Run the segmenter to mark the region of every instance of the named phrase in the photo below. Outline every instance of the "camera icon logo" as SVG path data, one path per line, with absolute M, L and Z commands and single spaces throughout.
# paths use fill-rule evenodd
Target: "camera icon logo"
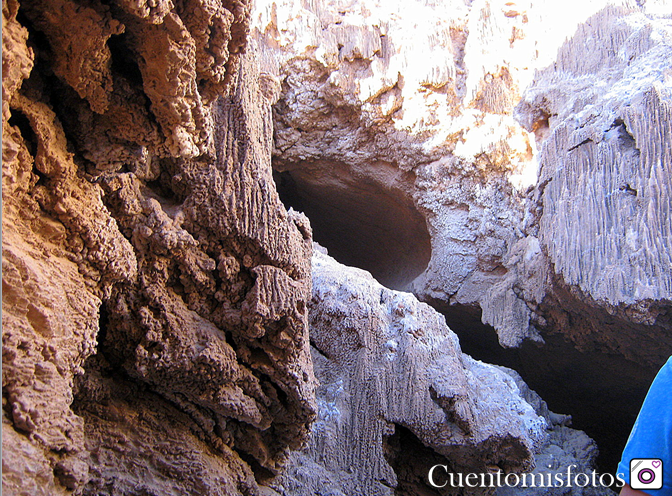
M 661 489 L 663 485 L 663 467 L 662 460 L 658 459 L 632 459 L 630 463 L 630 484 L 631 488 L 636 490 Z

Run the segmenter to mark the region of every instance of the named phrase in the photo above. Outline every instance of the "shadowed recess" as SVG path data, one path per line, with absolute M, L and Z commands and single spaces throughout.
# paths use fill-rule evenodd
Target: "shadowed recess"
M 577 350 L 572 343 L 559 334 L 544 334 L 545 344 L 542 348 L 526 340 L 520 348 L 503 348 L 498 345 L 496 331 L 491 327 L 481 323 L 479 310 L 464 306 L 448 306 L 439 304 L 434 306 L 443 313 L 450 328 L 459 336 L 462 350 L 473 357 L 486 362 L 505 366 L 517 370 L 527 384 L 546 401 L 550 410 L 559 413 L 572 415 L 572 428 L 583 430 L 598 443 L 599 451 L 597 467 L 600 472 L 614 473 L 629 434 L 656 370 L 632 362 L 619 355 L 604 353 L 585 353 Z
M 430 239 L 425 220 L 410 200 L 400 191 L 382 184 L 369 177 L 358 177 L 344 164 L 334 163 L 327 166 L 323 164 L 301 164 L 300 168 L 283 172 L 274 172 L 274 177 L 281 199 L 287 208 L 291 207 L 305 213 L 311 221 L 315 241 L 326 247 L 331 255 L 343 264 L 358 267 L 369 271 L 382 284 L 393 289 L 405 289 L 409 283 L 424 271 L 429 261 L 431 252 Z

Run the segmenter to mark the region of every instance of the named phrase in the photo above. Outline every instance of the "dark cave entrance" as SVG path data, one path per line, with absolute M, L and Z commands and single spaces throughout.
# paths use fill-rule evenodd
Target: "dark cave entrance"
M 313 230 L 314 240 L 328 249 L 330 255 L 341 263 L 367 270 L 380 282 L 389 288 L 402 290 L 426 269 L 431 253 L 430 239 L 425 220 L 407 196 L 397 189 L 386 187 L 372 179 L 364 177 L 358 178 L 346 165 L 338 163 L 319 164 L 302 164 L 300 168 L 283 172 L 274 172 L 274 177 L 280 197 L 287 208 L 291 207 L 306 214 L 310 220 Z
M 587 354 L 578 350 L 561 334 L 543 335 L 546 342 L 542 347 L 528 341 L 518 349 L 501 348 L 495 330 L 490 326 L 482 323 L 480 309 L 463 306 L 445 306 L 439 307 L 449 326 L 459 337 L 462 350 L 476 359 L 514 369 L 519 373 L 528 385 L 546 401 L 551 411 L 572 416 L 572 427 L 584 431 L 597 442 L 599 450 L 596 469 L 600 472 L 615 473 L 623 449 L 650 384 L 657 371 L 632 362 L 619 355 L 596 352 Z
M 426 446 L 408 429 L 399 424 L 395 424 L 393 434 L 384 438 L 384 456 L 394 471 L 397 477 L 397 486 L 394 491 L 395 496 L 440 496 L 446 492 L 434 489 L 428 485 L 427 475 L 434 464 L 446 464 L 450 462 Z

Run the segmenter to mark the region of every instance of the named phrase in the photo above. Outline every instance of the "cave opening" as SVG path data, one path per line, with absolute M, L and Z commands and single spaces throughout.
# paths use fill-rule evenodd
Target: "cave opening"
M 132 44 L 129 40 L 129 34 L 125 32 L 118 35 L 113 35 L 107 40 L 107 45 L 110 51 L 112 69 L 114 73 L 126 78 L 128 82 L 135 86 L 142 86 L 143 82 L 142 74 L 137 62 L 136 56 L 130 48 Z
M 411 282 L 425 270 L 430 260 L 431 244 L 426 222 L 409 197 L 398 189 L 362 175 L 358 177 L 349 167 L 340 163 L 325 164 L 304 164 L 290 171 L 274 171 L 274 177 L 279 195 L 285 206 L 305 213 L 311 221 L 314 240 L 327 249 L 330 255 L 343 264 L 368 270 L 381 284 L 393 289 L 405 290 Z
M 10 108 L 10 116 L 8 123 L 18 129 L 20 134 L 29 153 L 33 157 L 35 157 L 38 149 L 38 140 L 36 135 L 33 130 L 29 120 L 24 113 L 14 108 Z M 42 180 L 43 174 L 36 169 L 34 171 Z
M 463 351 L 476 359 L 516 370 L 530 387 L 540 395 L 553 412 L 572 415 L 572 427 L 586 432 L 598 444 L 597 470 L 602 473 L 615 473 L 623 449 L 649 386 L 657 370 L 629 360 L 620 354 L 601 350 L 589 352 L 580 350 L 563 334 L 544 334 L 545 345 L 526 342 L 518 349 L 503 348 L 499 343 L 495 329 L 481 322 L 481 310 L 476 307 L 428 302 L 444 315 L 449 326 L 459 337 Z M 297 165 L 275 164 L 274 179 L 281 199 L 286 206 L 304 212 L 310 219 L 316 241 L 327 248 L 339 262 L 368 270 L 381 283 L 393 289 L 407 289 L 410 282 L 427 268 L 431 252 L 431 242 L 425 220 L 409 198 L 399 191 L 371 178 L 375 174 L 358 174 L 345 164 L 317 162 Z
M 520 348 L 503 348 L 499 344 L 496 332 L 491 326 L 481 323 L 481 309 L 459 305 L 450 306 L 444 305 L 439 308 L 450 328 L 459 336 L 462 351 L 479 360 L 516 370 L 530 387 L 540 395 L 552 412 L 572 415 L 572 428 L 585 431 L 598 445 L 597 470 L 602 473 L 615 473 L 622 452 L 649 386 L 656 374 L 656 370 L 634 363 L 615 353 L 579 351 L 567 338 L 560 334 L 544 334 L 545 344 L 541 346 L 526 340 Z

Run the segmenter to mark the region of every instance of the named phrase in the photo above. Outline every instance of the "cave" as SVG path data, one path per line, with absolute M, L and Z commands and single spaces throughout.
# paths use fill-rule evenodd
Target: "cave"
M 383 450 L 386 460 L 394 470 L 397 478 L 397 486 L 395 490 L 395 496 L 439 496 L 446 493 L 433 488 L 426 483 L 426 477 L 433 464 L 446 464 L 451 463 L 445 458 L 438 455 L 432 449 L 425 446 L 410 430 L 399 424 L 394 424 L 394 433 L 384 438 Z
M 427 486 L 430 467 L 445 463 L 448 472 L 528 470 L 535 459 L 529 448 L 542 438 L 544 426 L 523 402 L 527 394 L 493 367 L 465 359 L 443 320 L 458 334 L 462 350 L 477 359 L 515 369 L 555 413 L 568 414 L 600 447 L 596 466 L 592 442 L 566 428 L 565 416 L 552 417 L 561 450 L 590 470 L 613 473 L 652 378 L 672 351 L 672 273 L 669 253 L 672 144 L 669 80 L 672 27 L 650 1 L 617 8 L 593 2 L 559 17 L 558 3 L 544 0 L 496 8 L 474 1 L 455 9 L 438 2 L 276 2 L 180 1 L 139 8 L 137 2 L 9 0 L 3 4 L 3 320 L 3 492 L 7 494 L 153 494 L 446 496 L 448 491 Z M 525 342 L 517 349 L 502 348 L 494 328 L 483 324 L 480 307 L 504 293 L 525 302 L 545 344 Z M 344 266 L 327 259 L 318 247 L 312 262 L 307 219 L 288 214 L 284 206 L 307 214 L 314 239 Z M 348 264 L 366 270 L 388 288 L 419 293 L 440 315 L 408 293 L 390 291 Z M 518 172 L 537 168 L 537 181 L 521 186 Z M 534 262 L 539 253 L 548 256 L 548 273 Z M 519 313 L 507 304 L 496 311 Z
M 419 275 L 425 270 L 430 260 L 431 250 L 430 238 L 425 219 L 416 208 L 410 198 L 399 189 L 371 179 L 371 174 L 365 177 L 356 175 L 346 164 L 336 162 L 303 164 L 289 171 L 274 171 L 274 177 L 280 197 L 287 208 L 291 207 L 306 214 L 310 220 L 315 241 L 328 249 L 329 254 L 341 263 L 367 270 L 382 284 L 392 289 L 404 290 Z
M 614 473 L 631 429 L 657 368 L 631 362 L 618 353 L 579 351 L 567 337 L 560 334 L 544 334 L 544 346 L 526 340 L 520 348 L 502 348 L 493 327 L 482 323 L 480 308 L 463 305 L 449 305 L 440 301 L 427 301 L 445 317 L 448 325 L 459 336 L 462 350 L 474 358 L 516 370 L 530 387 L 546 401 L 551 411 L 572 416 L 572 427 L 586 432 L 597 443 L 599 450 L 597 465 L 598 471 Z M 359 180 L 345 164 L 317 162 L 287 171 L 274 171 L 274 177 L 281 199 L 286 206 L 303 212 L 309 217 L 316 241 L 327 248 L 332 256 L 342 263 L 368 270 L 379 282 L 393 289 L 406 289 L 411 281 L 425 270 L 430 256 L 430 240 L 425 221 L 412 203 L 399 191 L 384 188 L 369 177 Z M 577 302 L 571 301 L 558 302 L 565 308 L 570 308 Z M 606 313 L 596 319 L 611 319 Z

